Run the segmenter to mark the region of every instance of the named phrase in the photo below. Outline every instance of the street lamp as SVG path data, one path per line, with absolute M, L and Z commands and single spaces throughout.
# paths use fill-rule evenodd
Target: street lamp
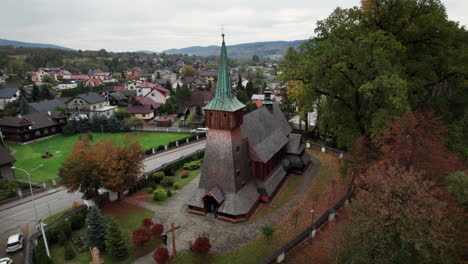
M 314 210 L 310 210 L 310 212 L 312 216 L 312 225 L 314 222 L 314 213 L 315 211 Z
M 39 224 L 40 230 L 42 233 L 45 245 L 47 255 L 50 257 L 50 254 L 48 246 L 46 237 L 43 226 L 42 220 L 39 220 L 37 210 L 35 203 L 34 194 L 32 188 L 31 178 L 30 175 L 33 171 L 42 167 L 43 167 L 43 163 L 38 166 L 33 168 L 28 172 L 27 170 L 13 166 L 12 169 L 16 169 L 21 171 L 25 173 L 28 177 L 30 190 L 33 203 L 33 207 L 35 214 L 36 222 L 40 223 Z

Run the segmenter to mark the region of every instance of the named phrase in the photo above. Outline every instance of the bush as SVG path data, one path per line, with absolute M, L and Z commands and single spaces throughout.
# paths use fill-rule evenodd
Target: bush
M 58 234 L 53 227 L 52 229 L 50 229 L 46 232 L 46 236 L 47 240 L 51 245 L 57 243 L 58 241 Z
M 150 218 L 146 218 L 142 220 L 142 225 L 147 228 L 149 228 L 154 225 L 154 223 L 152 219 Z
M 145 192 L 150 193 L 152 193 L 154 191 L 152 187 L 147 187 L 146 189 L 145 187 Z
M 167 249 L 165 248 L 159 248 L 154 252 L 153 256 L 154 260 L 159 264 L 165 264 L 166 262 L 169 258 L 169 253 Z
M 54 228 L 58 235 L 59 233 L 59 236 L 62 232 L 64 234 L 66 239 L 70 238 L 71 236 L 72 231 L 70 223 L 68 220 L 66 220 L 57 224 Z
M 181 174 L 181 178 L 187 178 L 189 175 L 190 171 L 187 170 L 183 170 Z
M 159 184 L 163 180 L 165 176 L 164 172 L 160 171 L 158 172 L 156 172 L 152 174 L 152 178 L 154 181 L 155 182 Z
M 171 197 L 172 195 L 172 193 L 170 189 L 168 189 L 166 193 L 167 197 Z
M 164 189 L 158 188 L 158 189 L 154 191 L 154 193 L 153 200 L 158 201 L 164 201 L 167 197 L 167 195 Z
M 58 234 L 58 244 L 60 245 L 64 245 L 68 240 L 65 233 L 61 232 L 59 233 Z
M 208 237 L 198 237 L 195 242 L 192 246 L 192 249 L 197 252 L 199 253 L 206 254 L 210 250 L 211 246 L 210 242 Z
M 81 212 L 73 215 L 69 218 L 70 224 L 72 230 L 76 230 L 80 229 L 84 226 L 85 222 L 86 215 Z
M 192 161 L 188 163 L 185 163 L 183 168 L 187 170 L 193 170 L 197 169 L 201 167 L 201 160 L 196 160 L 198 161 Z
M 147 230 L 143 229 L 137 229 L 137 230 L 133 232 L 132 237 L 133 243 L 137 245 L 142 245 L 151 239 L 151 232 Z
M 175 181 L 175 179 L 171 177 L 165 177 L 162 182 L 162 185 L 165 187 L 169 187 L 173 186 L 173 185 Z
M 175 190 L 178 190 L 180 187 L 178 183 L 175 183 L 173 186 Z
M 158 236 L 163 233 L 164 229 L 163 225 L 161 224 L 155 224 L 151 229 L 151 231 L 154 236 Z
M 67 242 L 65 245 L 64 250 L 64 256 L 65 260 L 70 260 L 74 258 L 75 258 L 75 253 L 70 244 L 70 243 Z

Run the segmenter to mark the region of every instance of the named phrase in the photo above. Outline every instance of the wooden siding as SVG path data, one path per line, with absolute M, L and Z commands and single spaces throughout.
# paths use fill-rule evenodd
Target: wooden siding
M 243 120 L 243 109 L 235 112 L 230 112 L 210 110 L 205 110 L 205 119 L 207 127 L 211 129 L 233 130 L 241 125 Z

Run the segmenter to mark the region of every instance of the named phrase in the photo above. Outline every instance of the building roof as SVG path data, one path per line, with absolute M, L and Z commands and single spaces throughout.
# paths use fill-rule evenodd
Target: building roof
M 110 76 L 110 73 L 108 72 L 95 72 L 97 73 L 93 73 L 92 76 Z
M 114 86 L 113 89 L 115 91 L 120 91 L 125 90 L 125 86 Z
M 77 95 L 74 97 L 68 100 L 67 103 L 75 98 L 79 98 L 85 101 L 90 104 L 93 104 L 106 101 L 105 98 L 96 93 L 92 92 L 88 93 L 86 93 Z
M 206 71 L 201 72 L 200 71 L 199 76 L 204 77 L 215 77 L 217 75 L 217 71 L 215 70 L 208 70 Z
M 276 189 L 283 180 L 287 174 L 287 173 L 282 164 L 283 163 L 279 163 L 279 164 L 274 170 L 270 176 L 264 181 L 257 180 L 257 185 L 259 188 L 259 190 L 262 195 L 271 196 Z
M 148 82 L 144 82 L 136 86 L 138 88 L 155 88 L 156 86 L 155 84 Z
M 71 75 L 70 79 L 79 79 L 84 80 L 89 79 L 91 78 L 87 75 Z
M 7 99 L 11 98 L 17 93 L 19 89 L 17 88 L 1 88 L 0 91 L 0 98 L 5 98 Z
M 292 130 L 289 125 L 289 124 L 281 110 L 277 104 L 272 104 L 271 111 L 266 107 L 262 107 L 255 110 L 244 116 L 243 124 L 241 126 L 241 134 L 243 138 L 247 138 L 249 145 L 255 153 L 252 157 L 252 159 L 257 156 L 260 161 L 266 162 L 283 147 L 287 144 L 289 139 L 288 136 Z
M 0 145 L 0 166 L 15 162 L 16 160 L 4 147 Z
M 302 143 L 301 140 L 302 136 L 300 134 L 296 134 L 292 133 L 289 136 L 289 143 L 288 141 L 286 152 L 292 154 L 300 154 L 305 148 L 305 143 Z
M 127 112 L 130 114 L 145 114 L 153 112 L 154 110 L 151 105 L 147 104 L 142 104 L 138 102 L 137 103 L 129 105 L 128 104 Z
M 111 97 L 116 100 L 119 101 L 123 101 L 127 100 L 127 97 L 120 92 L 112 92 L 114 93 L 109 93 L 109 97 Z
M 208 110 L 212 110 L 232 112 L 245 108 L 245 105 L 240 102 L 233 94 L 231 84 L 230 74 L 228 66 L 228 60 L 226 48 L 223 35 L 223 40 L 221 50 L 220 67 L 219 65 L 216 92 L 214 99 L 203 109 Z
M 28 106 L 33 109 L 40 113 L 50 111 L 54 111 L 57 106 L 59 106 L 65 108 L 68 106 L 60 100 L 58 99 L 53 99 L 51 100 L 47 100 L 36 102 L 28 103 Z
M 53 111 L 49 113 L 51 114 L 45 113 L 40 113 L 30 114 L 20 117 L 6 117 L 0 118 L 0 126 L 17 127 L 30 126 L 32 130 L 53 126 L 59 123 L 53 119 L 60 118 L 66 118 L 65 113 Z
M 159 108 L 159 106 L 162 105 L 156 102 L 150 98 L 145 97 L 141 97 L 143 98 L 138 99 L 138 102 L 142 103 L 140 104 L 145 104 L 150 105 L 155 109 Z
M 216 187 L 212 188 L 207 195 L 211 195 L 220 205 L 224 200 L 225 199 L 223 194 L 221 190 L 217 185 Z
M 214 97 L 214 93 L 210 91 L 193 91 L 191 94 L 191 100 L 190 105 L 193 106 L 206 106 Z

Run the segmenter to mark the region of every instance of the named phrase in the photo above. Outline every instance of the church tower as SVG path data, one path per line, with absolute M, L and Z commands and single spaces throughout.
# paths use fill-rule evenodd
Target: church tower
M 196 213 L 193 209 L 199 210 L 203 207 L 203 213 L 213 213 L 222 217 L 233 218 L 248 213 L 258 197 L 255 184 L 249 181 L 251 174 L 249 163 L 249 148 L 247 140 L 241 138 L 241 126 L 243 122 L 245 105 L 238 100 L 233 94 L 230 73 L 228 66 L 228 58 L 223 34 L 220 60 L 215 97 L 204 109 L 205 113 L 205 122 L 209 130 L 208 134 L 203 166 L 200 179 L 198 191 L 189 202 L 189 210 Z M 254 193 L 248 202 L 242 201 L 243 207 L 249 207 L 244 209 L 236 205 L 245 198 L 237 197 L 247 189 Z

